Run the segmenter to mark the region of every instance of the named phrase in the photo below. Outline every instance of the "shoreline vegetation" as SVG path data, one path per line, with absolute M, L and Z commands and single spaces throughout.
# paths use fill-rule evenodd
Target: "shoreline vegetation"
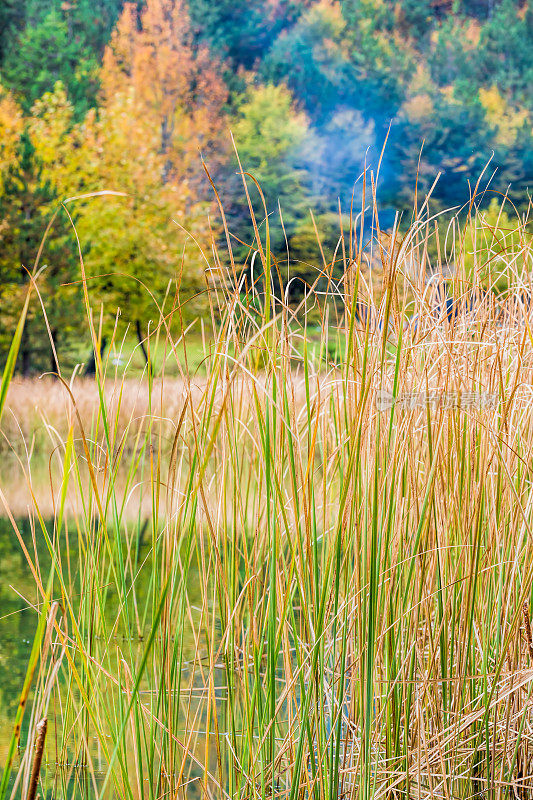
M 236 264 L 251 266 L 255 233 L 249 206 L 260 221 L 268 213 L 271 251 L 292 304 L 300 301 L 317 265 L 332 261 L 339 233 L 339 202 L 347 231 L 351 206 L 357 210 L 369 164 L 375 171 L 382 229 L 391 230 L 398 210 L 405 228 L 419 199 L 431 192 L 430 214 L 444 212 L 472 195 L 488 214 L 491 192 L 507 197 L 506 209 L 527 215 L 533 170 L 533 6 L 522 0 L 146 0 L 2 0 L 0 14 L 0 366 L 4 364 L 46 222 L 57 212 L 42 252 L 39 287 L 56 353 L 65 372 L 90 357 L 78 248 L 79 242 L 95 315 L 104 308 L 102 338 L 109 340 L 116 322 L 121 337 L 126 327 L 140 357 L 155 313 L 145 286 L 166 308 L 173 300 L 166 292 L 180 270 L 180 296 L 185 325 L 208 314 L 205 267 L 226 269 L 228 263 L 213 263 L 212 252 L 227 247 L 218 201 L 222 201 Z M 56 361 L 37 301 L 27 315 L 17 370 L 28 377 L 56 370 Z M 243 172 L 251 177 L 243 192 Z
M 17 448 L 26 474 L 29 535 L 21 531 L 3 493 L 15 545 L 22 550 L 33 587 L 25 602 L 36 632 L 0 785 L 0 797 L 26 795 L 31 780 L 36 724 L 49 720 L 40 777 L 43 796 L 108 798 L 376 798 L 526 797 L 533 787 L 531 742 L 533 674 L 530 616 L 533 587 L 533 495 L 531 477 L 533 438 L 533 335 L 529 320 L 531 241 L 526 218 L 492 224 L 475 206 L 454 240 L 454 253 L 439 248 L 446 236 L 424 203 L 412 227 L 381 236 L 375 202 L 371 237 L 364 237 L 360 215 L 339 238 L 335 259 L 323 266 L 299 309 L 286 303 L 276 284 L 267 226 L 255 224 L 255 277 L 222 269 L 209 297 L 212 323 L 202 376 L 188 370 L 186 338 L 179 329 L 179 301 L 155 321 L 147 352 L 162 346 L 181 378 L 165 377 L 166 360 L 134 377 L 107 371 L 111 362 L 96 357 L 96 377 L 26 382 L 12 378 L 28 305 L 17 328 L 0 391 L 1 425 L 8 439 L 20 437 L 13 420 L 39 414 L 49 425 L 34 451 Z M 31 470 L 41 448 L 50 460 L 52 509 L 42 506 Z M 83 285 L 94 352 L 100 352 L 90 285 Z M 336 258 L 343 269 L 340 282 L 331 277 Z

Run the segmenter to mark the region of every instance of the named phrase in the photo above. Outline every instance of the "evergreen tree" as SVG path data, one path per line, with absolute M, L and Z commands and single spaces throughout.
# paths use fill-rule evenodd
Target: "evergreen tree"
M 81 119 L 88 109 L 95 105 L 99 86 L 98 73 L 103 52 L 122 6 L 122 0 L 53 0 L 45 4 L 36 0 L 27 0 L 22 14 L 9 13 L 9 4 L 3 12 L 10 27 L 11 35 L 6 41 L 3 51 L 0 55 L 0 65 L 3 81 L 18 97 L 25 110 L 29 111 L 34 102 L 46 92 L 52 91 L 57 81 L 61 81 L 75 107 L 76 116 Z
M 489 19 L 480 31 L 479 44 L 475 55 L 474 64 L 476 79 L 479 85 L 497 85 L 500 90 L 528 110 L 533 109 L 533 10 L 529 3 L 524 4 L 509 0 L 500 0 L 494 7 Z
M 283 82 L 289 87 L 294 96 L 300 100 L 310 118 L 319 124 L 326 120 L 343 105 L 356 103 L 356 89 L 352 66 L 347 59 L 343 44 L 347 33 L 339 5 L 328 0 L 322 0 L 313 5 L 302 14 L 298 21 L 279 36 L 259 68 L 259 73 L 266 82 L 277 85 Z
M 28 132 L 23 131 L 15 156 L 5 173 L 0 202 L 0 354 L 5 357 L 19 316 L 35 261 L 48 221 L 57 207 L 58 199 L 49 181 L 43 178 L 42 171 Z M 46 310 L 51 335 L 57 351 L 66 355 L 73 337 L 79 336 L 83 317 L 80 288 L 72 284 L 78 277 L 75 240 L 67 217 L 59 216 L 44 246 L 40 264 L 44 268 L 37 281 L 37 286 Z M 34 294 L 27 319 L 20 348 L 18 369 L 24 375 L 46 370 L 56 371 L 56 366 L 50 341 L 38 297 Z
M 341 5 L 346 25 L 346 41 L 345 46 L 352 69 L 352 79 L 356 84 L 356 107 L 368 117 L 373 118 L 377 125 L 385 129 L 398 110 L 404 95 L 405 87 L 415 70 L 416 56 L 408 40 L 398 29 L 395 16 L 391 11 L 390 4 L 382 0 L 343 0 Z
M 10 40 L 23 25 L 25 20 L 26 10 L 25 3 L 18 0 L 3 0 L 0 4 L 0 64 L 1 66 L 5 56 L 5 50 Z
M 80 38 L 72 35 L 68 23 L 56 10 L 49 12 L 36 26 L 27 26 L 21 34 L 13 41 L 6 54 L 2 73 L 4 82 L 17 96 L 25 110 L 29 111 L 34 102 L 45 92 L 52 90 L 57 81 L 62 81 L 81 116 L 94 101 L 97 87 L 98 62 L 95 55 L 86 48 Z
M 312 0 L 271 0 L 267 3 L 262 0 L 196 0 L 190 0 L 189 5 L 192 28 L 199 40 L 207 42 L 214 53 L 227 60 L 231 69 L 235 70 L 242 66 L 247 70 L 257 67 L 275 41 L 280 32 L 291 26 L 307 6 L 311 5 Z

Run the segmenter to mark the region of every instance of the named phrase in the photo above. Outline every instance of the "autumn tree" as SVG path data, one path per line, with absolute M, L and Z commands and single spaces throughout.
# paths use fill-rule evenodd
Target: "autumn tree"
M 181 302 L 189 300 L 203 290 L 205 264 L 190 232 L 203 248 L 209 247 L 208 210 L 212 201 L 200 158 L 218 159 L 224 122 L 225 86 L 219 74 L 219 64 L 211 58 L 205 46 L 194 47 L 186 5 L 182 0 L 149 0 L 139 18 L 135 4 L 126 4 L 105 54 L 101 76 L 102 88 L 98 115 L 90 112 L 81 129 L 83 161 L 83 190 L 123 192 L 128 196 L 96 198 L 85 203 L 79 225 L 80 234 L 87 249 L 87 268 L 109 309 L 120 309 L 125 322 L 133 326 L 142 344 L 150 320 L 158 321 L 157 311 L 146 287 L 161 300 L 170 282 L 180 274 Z M 189 301 L 184 310 L 192 311 L 199 305 Z
M 0 189 L 3 190 L 3 181 L 6 171 L 15 159 L 21 134 L 24 128 L 24 121 L 22 111 L 11 94 L 3 89 L 0 84 Z

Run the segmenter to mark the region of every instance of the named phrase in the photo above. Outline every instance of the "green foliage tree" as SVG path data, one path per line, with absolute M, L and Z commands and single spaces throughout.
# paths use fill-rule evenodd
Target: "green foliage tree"
M 4 60 L 5 49 L 14 33 L 22 27 L 25 19 L 25 4 L 16 0 L 4 0 L 0 5 L 0 66 Z
M 342 105 L 353 101 L 352 69 L 343 46 L 346 34 L 346 27 L 338 4 L 322 0 L 304 11 L 296 23 L 279 35 L 269 52 L 265 56 L 260 67 L 260 74 L 266 82 L 276 85 L 283 83 L 287 85 L 295 97 L 299 98 L 312 121 L 323 122 Z
M 11 6 L 8 0 L 3 13 L 10 32 L 0 53 L 0 70 L 5 84 L 16 94 L 26 111 L 30 110 L 33 103 L 45 93 L 52 90 L 57 81 L 61 81 L 74 105 L 77 117 L 81 119 L 88 109 L 95 104 L 99 84 L 98 79 L 99 66 L 104 49 L 122 6 L 122 0 L 53 0 L 44 4 L 36 0 Z
M 97 74 L 98 64 L 95 56 L 78 37 L 72 35 L 67 22 L 55 9 L 49 13 L 35 26 L 27 26 L 24 30 L 12 43 L 8 49 L 4 60 L 3 75 L 4 82 L 18 97 L 25 110 L 29 111 L 34 102 L 45 92 L 52 90 L 57 81 L 62 81 L 81 116 L 94 101 L 97 88 Z
M 479 30 L 468 18 L 449 16 L 435 31 L 431 45 L 426 48 L 426 61 L 429 74 L 434 85 L 438 87 L 452 86 L 457 81 L 468 84 L 472 87 L 476 86 L 475 72 L 477 67 L 475 63 Z
M 455 92 L 435 92 L 431 94 L 418 94 L 405 103 L 391 135 L 391 153 L 397 170 L 392 174 L 388 188 L 391 198 L 401 197 L 408 206 L 412 205 L 416 188 L 421 198 L 430 188 L 440 171 L 442 175 L 432 197 L 440 209 L 455 206 L 460 198 L 463 203 L 469 198 L 469 186 L 474 186 L 491 155 L 489 134 L 484 124 L 484 110 L 477 95 L 468 99 Z M 434 118 L 439 117 L 439 128 L 434 125 Z M 418 179 L 415 185 L 416 174 Z
M 423 36 L 434 26 L 431 24 L 438 20 L 439 15 L 435 12 L 439 5 L 429 0 L 405 0 L 399 3 L 394 1 L 389 4 L 394 7 L 399 25 L 410 33 L 415 33 L 418 37 Z
M 347 56 L 352 68 L 352 80 L 357 82 L 357 107 L 385 128 L 397 111 L 402 101 L 405 87 L 415 70 L 416 55 L 404 32 L 400 31 L 390 5 L 386 0 L 343 0 L 341 6 L 346 25 L 346 42 Z
M 268 2 L 261 0 L 218 0 L 214 3 L 210 0 L 190 0 L 189 5 L 192 26 L 197 38 L 208 43 L 212 51 L 228 61 L 232 70 L 241 67 L 252 69 L 262 60 L 281 32 L 292 25 L 306 7 L 312 4 L 312 0 L 272 0 Z
M 256 87 L 250 86 L 238 105 L 238 115 L 232 129 L 243 171 L 251 174 L 260 187 L 264 196 L 269 220 L 271 247 L 275 254 L 281 254 L 285 248 L 285 236 L 290 238 L 298 222 L 306 213 L 306 201 L 309 178 L 302 162 L 301 148 L 308 131 L 308 122 L 305 114 L 295 108 L 290 92 L 283 86 L 266 85 Z M 223 189 L 223 199 L 229 200 L 228 215 L 230 231 L 236 238 L 236 253 L 244 261 L 255 247 L 253 228 L 240 174 L 232 174 Z M 255 184 L 250 178 L 246 178 L 254 211 L 261 233 L 265 233 L 265 214 L 260 195 Z M 281 209 L 284 231 L 281 222 L 278 205 Z
M 502 0 L 494 5 L 493 10 L 486 24 L 481 28 L 479 36 L 479 46 L 473 60 L 476 79 L 479 85 L 489 85 L 496 84 L 503 93 L 508 95 L 517 103 L 530 110 L 533 108 L 533 10 L 530 3 L 518 3 L 513 0 Z
M 5 357 L 22 306 L 36 258 L 48 223 L 58 204 L 58 199 L 49 181 L 43 178 L 42 167 L 37 158 L 28 131 L 23 130 L 15 156 L 5 171 L 0 203 L 0 354 Z M 64 214 L 58 216 L 45 242 L 40 263 L 42 268 L 36 283 L 39 295 L 45 308 L 49 327 L 48 332 L 37 293 L 34 293 L 24 330 L 19 356 L 19 370 L 24 375 L 46 370 L 56 371 L 56 363 L 50 339 L 51 337 L 57 351 L 66 357 L 73 342 L 80 334 L 83 317 L 80 288 L 74 282 L 78 277 L 75 240 L 68 218 Z

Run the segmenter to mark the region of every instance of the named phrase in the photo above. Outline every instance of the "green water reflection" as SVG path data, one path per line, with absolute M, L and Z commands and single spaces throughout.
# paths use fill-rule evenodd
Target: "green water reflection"
M 23 685 L 38 620 L 36 610 L 39 600 L 32 571 L 10 521 L 0 516 L 0 771 L 4 767 L 21 689 Z M 94 797 L 94 789 L 84 769 L 79 764 L 82 748 L 71 747 L 61 752 L 60 761 L 54 758 L 54 738 L 61 738 L 61 715 L 52 701 L 48 711 L 49 731 L 47 738 L 47 757 L 40 775 L 48 788 L 47 798 Z M 149 608 L 151 587 L 151 536 L 146 534 L 146 523 L 140 523 L 133 542 L 130 538 L 130 554 L 134 553 L 138 565 L 133 571 L 135 575 L 134 600 L 138 608 Z M 51 563 L 50 556 L 43 536 L 33 532 L 29 520 L 16 520 L 17 527 L 31 558 L 40 570 L 41 580 L 45 585 Z M 146 645 L 142 633 L 135 641 L 125 640 L 118 628 L 114 632 L 112 649 L 130 653 L 134 659 L 139 659 Z M 79 574 L 80 566 L 77 546 L 68 555 L 66 545 L 61 554 L 63 565 L 69 560 L 69 570 L 74 604 L 78 603 Z M 93 772 L 91 778 L 103 776 L 106 766 L 95 737 L 89 737 L 94 743 L 94 751 L 91 755 Z M 106 616 L 111 631 L 115 619 L 117 606 L 115 593 L 110 588 L 106 600 Z M 27 742 L 31 715 L 31 697 L 24 718 L 21 739 L 22 746 Z M 191 569 L 189 594 L 193 604 L 199 589 L 198 574 Z M 16 775 L 22 753 L 17 754 L 13 771 Z M 191 786 L 190 798 L 197 796 L 196 789 Z M 65 672 L 59 672 L 59 681 L 65 681 Z M 185 649 L 190 645 L 185 640 Z
M 4 761 L 9 731 L 16 709 L 27 666 L 35 631 L 36 615 L 30 604 L 38 602 L 35 583 L 23 552 L 16 538 L 10 521 L 0 517 L 0 762 Z M 28 520 L 18 520 L 17 524 L 27 546 L 33 550 L 32 536 Z M 47 561 L 46 549 L 40 544 L 36 545 L 43 563 Z

